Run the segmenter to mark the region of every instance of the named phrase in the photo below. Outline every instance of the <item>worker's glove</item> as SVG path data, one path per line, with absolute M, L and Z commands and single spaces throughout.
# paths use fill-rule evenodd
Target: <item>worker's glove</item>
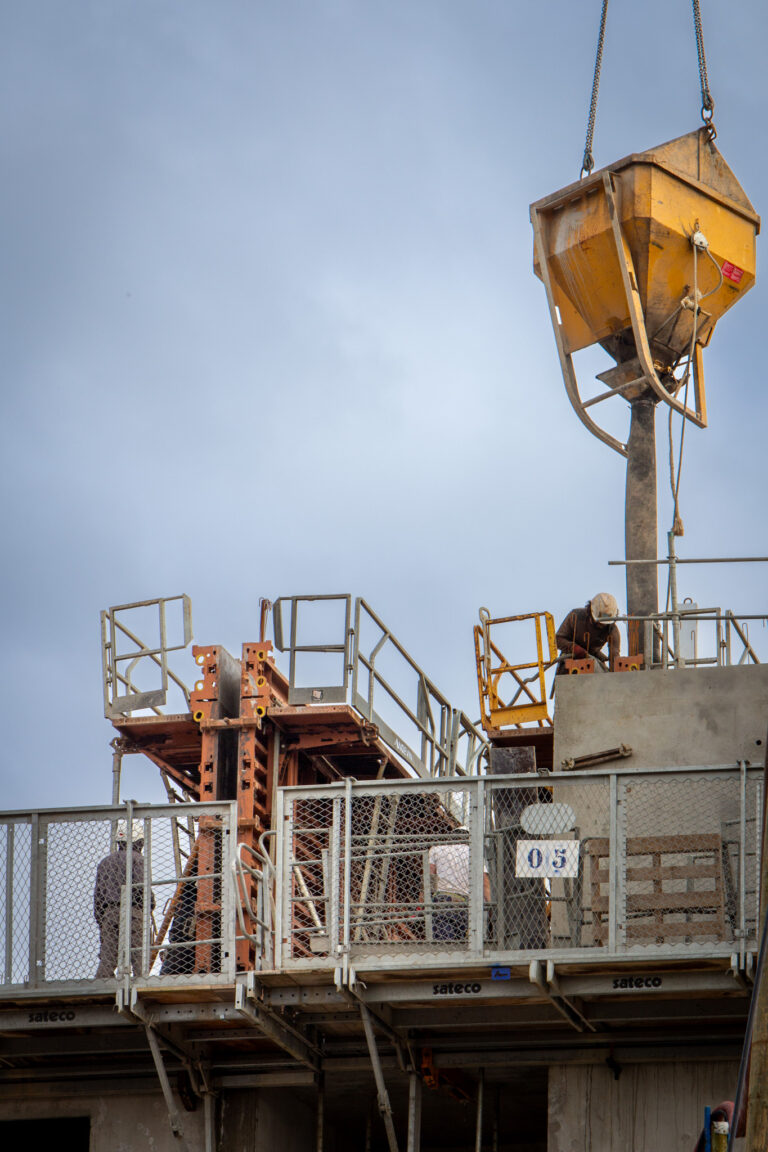
M 578 645 L 574 645 L 573 650 L 573 654 L 574 658 L 581 659 L 585 659 L 588 655 L 587 650 Z

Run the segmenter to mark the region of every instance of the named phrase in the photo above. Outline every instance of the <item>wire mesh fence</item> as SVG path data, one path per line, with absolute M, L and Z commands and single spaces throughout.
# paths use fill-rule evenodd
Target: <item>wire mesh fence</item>
M 327 967 L 347 958 L 355 966 L 401 964 L 445 954 L 457 959 L 571 955 L 611 956 L 639 951 L 676 954 L 688 948 L 719 955 L 755 947 L 759 866 L 757 830 L 761 802 L 759 772 L 739 765 L 731 769 L 699 769 L 641 773 L 597 770 L 548 776 L 516 776 L 426 781 L 359 782 L 282 790 L 277 880 L 282 948 L 278 966 Z
M 0 937 L 3 959 L 3 988 L 112 980 L 129 976 L 149 981 L 229 978 L 234 970 L 234 905 L 230 863 L 236 834 L 231 804 L 176 804 L 0 815 L 0 876 L 4 881 L 4 898 L 0 907 Z

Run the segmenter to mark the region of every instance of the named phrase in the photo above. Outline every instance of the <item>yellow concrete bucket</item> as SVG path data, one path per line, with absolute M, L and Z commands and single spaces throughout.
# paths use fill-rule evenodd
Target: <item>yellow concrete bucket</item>
M 534 231 L 534 269 L 545 284 L 566 387 L 577 414 L 595 435 L 626 455 L 625 446 L 596 425 L 586 409 L 616 394 L 629 401 L 648 389 L 702 428 L 707 422 L 700 349 L 707 344 L 717 321 L 755 282 L 755 241 L 761 222 L 746 194 L 706 132 L 701 129 L 656 148 L 630 156 L 531 205 L 531 218 Z M 572 362 L 572 353 L 598 343 L 616 360 L 616 366 L 598 377 L 608 389 L 587 401 L 581 400 Z M 692 405 L 678 397 L 689 365 L 694 386 Z

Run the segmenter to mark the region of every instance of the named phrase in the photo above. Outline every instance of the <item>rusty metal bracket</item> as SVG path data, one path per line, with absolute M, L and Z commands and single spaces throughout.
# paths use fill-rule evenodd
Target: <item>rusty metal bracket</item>
M 572 770 L 591 767 L 618 759 L 624 759 L 633 755 L 633 749 L 629 746 L 620 743 L 618 747 L 591 754 L 575 757 L 567 758 L 561 761 L 561 767 L 565 770 Z

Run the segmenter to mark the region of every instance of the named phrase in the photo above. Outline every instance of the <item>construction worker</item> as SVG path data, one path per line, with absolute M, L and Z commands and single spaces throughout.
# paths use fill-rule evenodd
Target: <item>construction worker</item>
M 116 848 L 98 864 L 94 893 L 94 915 L 100 930 L 100 955 L 96 978 L 112 978 L 117 966 L 120 929 L 121 896 L 127 881 L 128 846 L 129 834 L 125 821 L 119 821 L 116 834 Z M 143 830 L 141 821 L 133 821 L 130 832 L 131 850 L 132 905 L 131 910 L 131 956 L 134 975 L 141 976 L 142 931 L 144 890 Z M 156 904 L 152 894 L 152 908 Z
M 433 845 L 429 850 L 429 863 L 432 911 L 432 931 L 434 940 L 467 940 L 468 928 L 468 905 L 470 894 L 470 860 L 469 829 L 462 824 L 454 832 L 461 840 Z M 483 879 L 483 894 L 486 904 L 491 898 L 489 875 L 484 870 Z
M 618 605 L 615 597 L 608 593 L 598 593 L 582 608 L 573 609 L 558 628 L 556 638 L 561 657 L 580 659 L 591 657 L 604 663 L 602 651 L 607 642 L 609 646 L 609 669 L 614 670 L 615 661 L 620 653 L 620 633 L 615 621 L 618 614 Z M 558 672 L 564 670 L 561 662 Z

